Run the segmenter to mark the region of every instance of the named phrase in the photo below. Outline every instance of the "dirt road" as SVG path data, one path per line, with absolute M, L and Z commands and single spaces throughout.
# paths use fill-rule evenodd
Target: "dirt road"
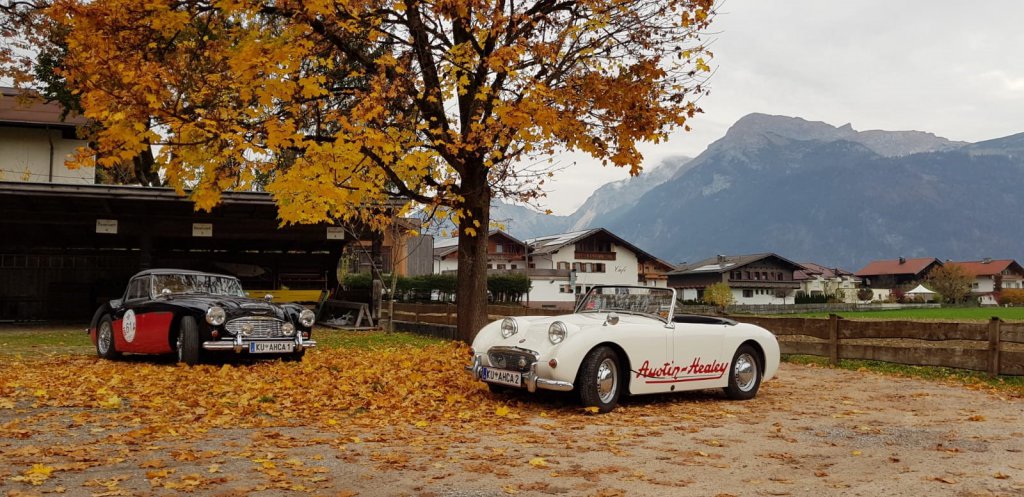
M 756 400 L 732 403 L 716 391 L 630 399 L 609 415 L 588 415 L 560 396 L 493 397 L 483 389 L 472 394 L 493 405 L 469 419 L 456 413 L 406 425 L 374 421 L 374 412 L 359 416 L 359 423 L 340 419 L 273 427 L 206 429 L 202 411 L 169 427 L 133 426 L 129 408 L 108 423 L 103 409 L 35 407 L 22 400 L 0 399 L 0 495 L 175 495 L 183 491 L 203 495 L 482 496 L 522 495 L 677 496 L 847 495 L 1024 496 L 1024 398 L 1001 398 L 991 391 L 876 374 L 784 364 L 777 378 L 765 384 Z

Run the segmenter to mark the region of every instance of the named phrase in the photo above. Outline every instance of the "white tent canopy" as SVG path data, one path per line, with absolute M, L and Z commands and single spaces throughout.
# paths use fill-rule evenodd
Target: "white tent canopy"
M 907 292 L 906 291 L 906 295 L 917 295 L 926 296 L 935 294 L 936 293 L 926 288 L 922 285 L 918 285 L 917 287 Z

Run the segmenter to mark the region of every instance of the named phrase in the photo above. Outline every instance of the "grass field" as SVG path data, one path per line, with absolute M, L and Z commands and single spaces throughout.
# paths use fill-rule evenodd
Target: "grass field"
M 847 319 L 906 320 L 955 321 L 986 321 L 993 317 L 998 317 L 1005 321 L 1024 321 L 1024 307 L 974 307 L 970 308 L 936 308 L 871 311 L 839 312 L 835 313 Z M 828 318 L 829 312 L 816 312 L 812 313 L 788 314 L 779 314 L 779 316 L 785 317 Z
M 86 325 L 0 325 L 0 355 L 19 355 L 24 356 L 62 354 L 95 354 L 95 349 L 89 337 L 85 332 Z M 365 349 L 386 348 L 401 346 L 412 346 L 419 347 L 440 342 L 440 340 L 410 333 L 398 332 L 390 333 L 363 331 L 344 331 L 325 328 L 316 328 L 313 335 L 318 343 L 318 347 L 326 349 L 347 348 Z
M 844 359 L 839 361 L 838 368 L 852 370 L 865 370 L 888 375 L 944 381 L 967 385 L 984 385 L 1011 392 L 1017 396 L 1024 396 L 1024 376 L 1007 376 L 991 377 L 984 373 L 976 371 L 950 368 L 925 366 L 916 366 L 865 360 L 850 360 Z M 784 355 L 783 360 L 790 363 L 814 365 L 821 367 L 833 367 L 828 364 L 828 359 L 823 357 L 804 355 Z

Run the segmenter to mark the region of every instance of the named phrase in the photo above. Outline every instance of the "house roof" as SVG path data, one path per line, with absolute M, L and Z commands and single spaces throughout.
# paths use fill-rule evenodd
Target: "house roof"
M 994 259 L 986 259 L 981 261 L 952 261 L 947 263 L 959 265 L 972 275 L 979 276 L 993 276 L 1001 273 L 1005 270 L 1010 269 L 1018 273 L 1024 273 L 1024 268 L 1014 260 L 1010 259 L 992 260 Z
M 76 115 L 69 115 L 62 120 L 63 109 L 58 102 L 46 102 L 36 92 L 19 90 L 11 87 L 0 87 L 0 124 L 19 124 L 37 127 L 47 126 L 58 127 L 76 127 L 88 123 L 87 119 Z
M 669 272 L 669 275 L 693 274 L 706 273 L 722 273 L 736 269 L 767 258 L 775 258 L 782 262 L 791 266 L 796 272 L 804 267 L 778 255 L 773 253 L 758 253 L 760 254 L 740 255 L 720 255 L 708 258 L 695 263 L 679 266 L 676 270 Z
M 798 263 L 804 268 L 794 272 L 794 280 L 804 280 L 813 278 L 815 276 L 820 276 L 826 279 L 849 276 L 854 276 L 854 273 L 837 267 L 832 268 L 811 262 L 802 262 Z
M 938 259 L 933 258 L 918 258 L 904 259 L 880 260 L 872 261 L 866 266 L 855 273 L 856 276 L 863 277 L 886 275 L 918 275 L 934 263 L 943 264 Z
M 458 237 L 452 237 L 450 238 L 442 238 L 434 242 L 434 256 L 442 258 L 458 250 Z M 525 246 L 525 242 L 520 240 L 505 232 L 499 229 L 493 229 L 488 232 L 488 239 L 497 236 L 503 237 L 516 244 Z
M 671 270 L 674 266 L 660 259 L 618 236 L 604 228 L 592 229 L 532 238 L 524 241 L 532 248 L 531 253 L 537 255 L 543 255 L 552 253 L 564 247 L 589 237 L 599 234 L 603 234 L 613 239 L 616 244 L 623 246 L 637 254 L 639 262 L 653 261 L 662 264 Z

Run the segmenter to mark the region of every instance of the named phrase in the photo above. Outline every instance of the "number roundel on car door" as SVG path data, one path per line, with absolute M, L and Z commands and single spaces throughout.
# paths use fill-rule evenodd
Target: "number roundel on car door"
M 137 322 L 135 314 L 133 310 L 129 309 L 123 316 L 122 325 L 122 333 L 125 341 L 129 343 L 133 342 L 136 336 Z

